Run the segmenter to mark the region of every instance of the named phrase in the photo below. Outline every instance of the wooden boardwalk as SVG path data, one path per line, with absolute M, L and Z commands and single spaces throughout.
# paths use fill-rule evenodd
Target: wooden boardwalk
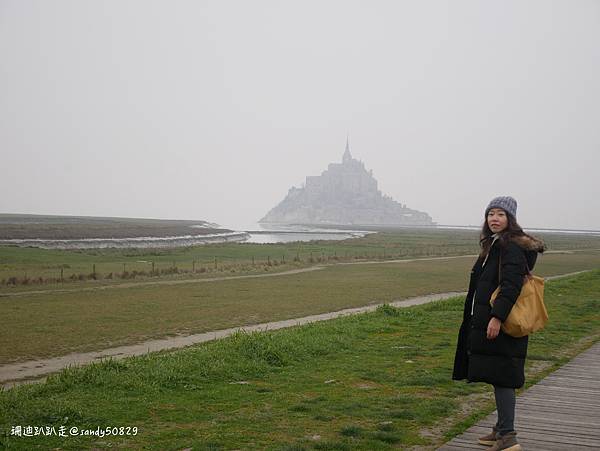
M 515 430 L 517 430 L 519 442 L 525 451 L 555 451 L 600 450 L 600 342 L 599 342 L 541 381 L 527 390 L 517 397 Z M 488 433 L 496 420 L 496 411 L 438 449 L 442 451 L 447 451 L 471 449 L 486 450 L 485 446 L 477 445 L 477 438 Z

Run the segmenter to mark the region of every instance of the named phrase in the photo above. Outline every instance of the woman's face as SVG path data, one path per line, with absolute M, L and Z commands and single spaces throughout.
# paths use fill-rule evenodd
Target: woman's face
M 493 233 L 497 233 L 501 232 L 507 228 L 508 224 L 508 220 L 507 215 L 505 211 L 499 208 L 493 208 L 488 212 L 487 219 L 487 223 L 490 229 Z

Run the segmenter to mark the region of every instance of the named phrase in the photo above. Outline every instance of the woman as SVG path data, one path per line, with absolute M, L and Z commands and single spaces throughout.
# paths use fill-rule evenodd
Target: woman
M 539 240 L 523 232 L 516 220 L 517 202 L 511 197 L 495 197 L 487 206 L 480 240 L 481 252 L 472 269 L 464 310 L 463 319 L 459 334 L 453 374 L 453 380 L 466 379 L 470 382 L 485 382 L 493 385 L 498 415 L 498 420 L 491 433 L 479 439 L 480 444 L 493 446 L 489 450 L 521 450 L 514 428 L 515 404 L 515 389 L 524 386 L 524 367 L 527 351 L 528 337 L 515 338 L 504 333 L 501 327 L 520 293 L 525 275 L 532 269 L 538 254 L 544 251 L 544 244 Z M 492 293 L 499 285 L 500 289 L 492 309 L 489 302 Z

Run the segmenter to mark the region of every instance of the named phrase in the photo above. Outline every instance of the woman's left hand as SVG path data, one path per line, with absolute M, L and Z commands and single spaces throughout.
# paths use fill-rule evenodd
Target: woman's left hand
M 492 317 L 489 322 L 488 324 L 487 331 L 487 339 L 494 339 L 498 336 L 501 324 L 501 322 L 498 318 L 494 317 Z

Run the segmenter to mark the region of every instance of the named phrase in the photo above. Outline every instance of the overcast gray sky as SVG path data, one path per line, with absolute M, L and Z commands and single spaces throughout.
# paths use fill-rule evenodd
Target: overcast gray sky
M 348 131 L 353 155 L 372 169 L 382 191 L 409 207 L 428 212 L 439 224 L 480 224 L 486 202 L 496 195 L 513 195 L 519 202 L 518 218 L 523 227 L 600 228 L 600 178 L 600 0 L 532 1 L 305 1 L 56 1 L 0 0 L 0 212 L 202 219 L 234 227 L 255 222 L 284 197 L 291 185 L 300 186 L 306 175 L 319 175 L 330 162 L 341 160 Z

